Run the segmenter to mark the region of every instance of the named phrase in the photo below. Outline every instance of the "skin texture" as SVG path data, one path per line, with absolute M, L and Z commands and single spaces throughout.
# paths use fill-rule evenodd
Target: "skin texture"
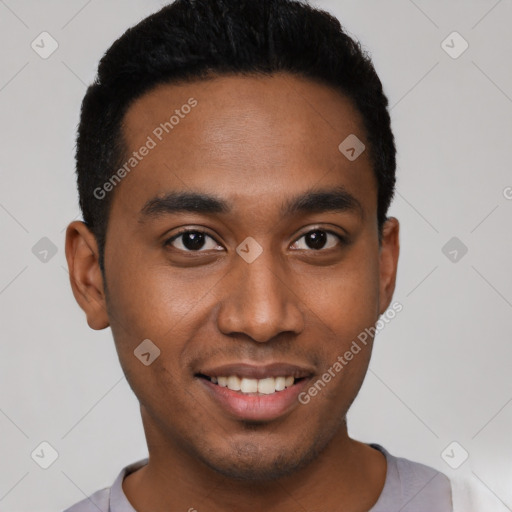
M 385 482 L 386 462 L 381 452 L 348 437 L 345 416 L 359 390 L 368 367 L 372 343 L 368 343 L 332 381 L 306 405 L 296 403 L 287 413 L 272 421 L 250 422 L 233 418 L 212 400 L 195 373 L 203 367 L 239 362 L 264 364 L 279 360 L 312 369 L 315 382 L 388 307 L 394 290 L 399 249 L 399 222 L 392 217 L 386 222 L 379 246 L 377 218 L 377 185 L 367 150 L 351 163 L 337 147 L 351 133 L 367 144 L 359 113 L 345 97 L 330 87 L 287 74 L 268 76 L 225 76 L 184 85 L 160 85 L 134 102 L 124 118 L 124 136 L 130 152 L 141 147 L 156 128 L 193 96 L 199 104 L 115 187 L 105 250 L 105 281 L 99 269 L 96 239 L 81 221 L 68 226 L 66 249 L 73 291 L 93 330 L 111 326 L 122 369 L 139 402 L 149 450 L 149 464 L 126 478 L 122 485 L 129 500 L 139 512 L 167 510 L 252 511 L 368 511 L 377 500 Z M 231 211 L 222 213 L 178 212 L 147 216 L 140 213 L 149 200 L 175 191 L 208 193 L 227 202 Z M 313 189 L 332 190 L 341 187 L 359 201 L 360 210 L 282 213 L 283 203 Z M 201 252 L 186 251 L 181 238 L 166 244 L 182 227 L 204 230 L 210 237 Z M 150 366 L 144 366 L 132 353 L 144 338 L 152 340 L 162 352 Z M 250 235 L 264 250 L 250 265 L 236 253 L 236 247 Z M 342 243 L 334 234 L 327 237 L 326 248 L 310 249 L 304 235 L 316 229 L 328 230 L 346 238 Z

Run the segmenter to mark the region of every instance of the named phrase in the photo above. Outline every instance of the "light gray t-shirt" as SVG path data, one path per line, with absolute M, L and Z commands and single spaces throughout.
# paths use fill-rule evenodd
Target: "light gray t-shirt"
M 453 512 L 450 480 L 445 475 L 428 466 L 405 459 L 393 456 L 379 444 L 369 444 L 374 448 L 379 450 L 387 457 L 387 472 L 384 487 L 377 502 L 368 512 Z M 67 509 L 63 512 L 137 512 L 129 502 L 121 487 L 124 477 L 148 463 L 147 458 L 131 464 L 122 469 L 112 486 L 98 491 L 89 497 Z

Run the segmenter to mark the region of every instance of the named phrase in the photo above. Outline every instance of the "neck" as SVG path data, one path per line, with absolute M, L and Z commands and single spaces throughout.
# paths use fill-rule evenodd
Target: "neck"
M 295 512 L 299 510 L 341 510 L 349 512 L 363 512 L 369 510 L 377 500 L 384 486 L 386 471 L 386 463 L 384 455 L 367 445 L 349 438 L 345 421 L 322 452 L 308 464 L 289 475 L 272 481 L 244 481 L 232 479 L 218 473 L 179 447 L 162 439 L 146 428 L 149 452 L 148 464 L 124 479 L 123 489 L 129 501 L 138 512 L 171 510 L 219 512 L 234 509 L 240 512 L 252 512 L 259 509 L 268 512 Z

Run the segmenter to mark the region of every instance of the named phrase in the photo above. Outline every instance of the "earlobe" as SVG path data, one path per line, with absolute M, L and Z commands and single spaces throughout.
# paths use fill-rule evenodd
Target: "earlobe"
M 93 329 L 101 330 L 109 326 L 106 304 L 103 278 L 99 264 L 99 254 L 96 240 L 93 234 L 83 222 L 75 221 L 68 226 L 66 233 L 66 242 L 65 247 L 71 285 L 74 296 L 80 306 L 86 314 L 88 325 Z
M 399 256 L 399 222 L 395 217 L 389 217 L 383 225 L 382 238 L 380 252 L 380 309 L 379 314 L 383 314 L 389 306 L 394 292 L 396 281 L 397 268 Z

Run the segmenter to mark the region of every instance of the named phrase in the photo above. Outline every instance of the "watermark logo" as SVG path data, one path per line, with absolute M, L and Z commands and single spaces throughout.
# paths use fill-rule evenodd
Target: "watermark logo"
M 355 161 L 365 150 L 365 146 L 361 140 L 354 134 L 351 134 L 345 138 L 338 148 L 341 153 L 350 161 Z
M 457 263 L 468 253 L 468 248 L 460 239 L 456 237 L 452 237 L 441 249 L 443 254 L 453 263 Z
M 262 253 L 263 249 L 259 243 L 252 237 L 248 237 L 236 248 L 236 252 L 249 264 L 255 261 Z
M 31 44 L 31 48 L 43 59 L 47 59 L 57 50 L 59 46 L 57 41 L 47 32 L 43 31 L 33 40 Z
M 457 59 L 468 49 L 469 45 L 462 35 L 456 31 L 452 31 L 441 43 L 441 48 L 453 59 Z
M 57 252 L 57 247 L 48 237 L 42 237 L 32 248 L 32 252 L 42 263 L 46 263 L 50 261 L 54 257 Z
M 461 444 L 456 441 L 452 441 L 441 453 L 441 458 L 453 469 L 457 469 L 469 458 L 469 454 L 465 448 Z
M 59 455 L 56 449 L 47 441 L 43 441 L 33 450 L 31 454 L 31 458 L 43 469 L 47 469 L 58 459 Z
M 138 345 L 134 351 L 134 355 L 146 366 L 150 365 L 159 357 L 161 352 L 159 348 L 149 339 L 146 339 Z

